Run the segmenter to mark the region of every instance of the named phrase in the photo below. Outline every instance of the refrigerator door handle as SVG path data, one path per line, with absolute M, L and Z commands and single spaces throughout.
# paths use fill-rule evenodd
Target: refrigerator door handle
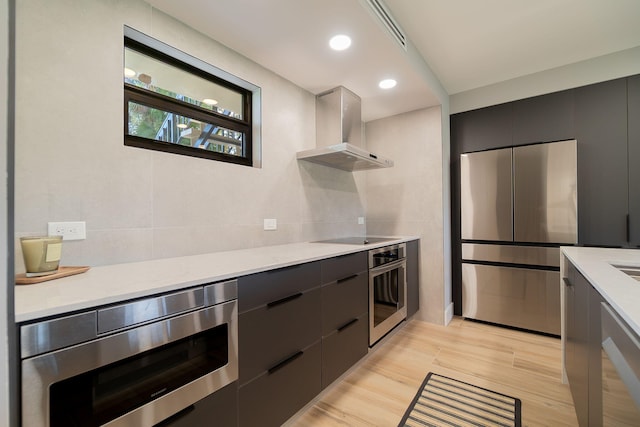
M 628 244 L 631 240 L 630 235 L 630 216 L 627 212 L 626 219 L 626 241 Z

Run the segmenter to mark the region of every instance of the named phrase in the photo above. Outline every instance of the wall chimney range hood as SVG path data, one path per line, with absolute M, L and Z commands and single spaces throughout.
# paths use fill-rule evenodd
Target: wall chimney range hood
M 316 95 L 316 134 L 317 148 L 315 149 L 298 152 L 296 157 L 300 160 L 304 160 L 347 171 L 365 170 L 392 167 L 394 162 L 367 151 L 364 147 L 362 135 L 361 110 L 361 101 L 359 97 L 344 87 L 341 86 Z

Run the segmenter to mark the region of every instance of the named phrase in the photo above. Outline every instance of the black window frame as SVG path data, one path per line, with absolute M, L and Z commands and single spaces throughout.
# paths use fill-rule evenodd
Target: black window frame
M 254 139 L 253 134 L 253 94 L 252 90 L 239 86 L 224 79 L 149 46 L 125 35 L 124 40 L 124 48 L 128 48 L 229 89 L 242 95 L 243 101 L 242 119 L 226 115 L 192 104 L 141 88 L 125 82 L 124 87 L 124 144 L 128 146 L 231 163 L 249 166 L 253 166 Z M 130 102 L 195 119 L 205 123 L 240 132 L 244 135 L 243 155 L 234 155 L 142 137 L 129 134 L 129 106 Z

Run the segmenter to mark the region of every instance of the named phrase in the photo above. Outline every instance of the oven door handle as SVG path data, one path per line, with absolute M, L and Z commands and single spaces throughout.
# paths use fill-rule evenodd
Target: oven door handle
M 379 275 L 398 268 L 404 268 L 406 265 L 406 259 L 401 259 L 388 264 L 373 268 L 369 270 L 370 276 L 374 276 Z

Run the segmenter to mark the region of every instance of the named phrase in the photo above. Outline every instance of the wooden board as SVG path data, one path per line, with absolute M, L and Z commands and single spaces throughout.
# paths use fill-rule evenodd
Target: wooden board
M 15 282 L 17 284 L 35 284 L 77 274 L 83 273 L 89 270 L 91 268 L 88 266 L 60 266 L 57 272 L 49 275 L 43 276 L 31 277 L 27 277 L 25 273 L 17 274 Z

